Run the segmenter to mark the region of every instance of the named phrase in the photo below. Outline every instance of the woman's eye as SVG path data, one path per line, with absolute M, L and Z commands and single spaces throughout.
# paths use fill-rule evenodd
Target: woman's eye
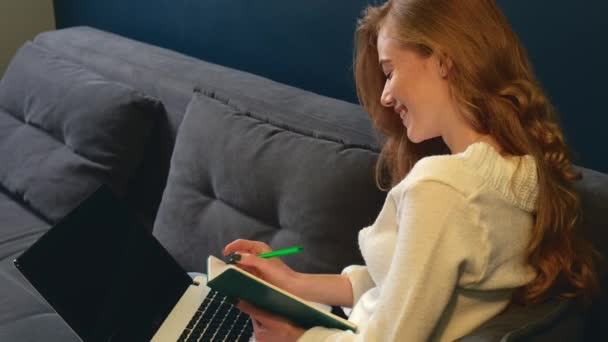
M 386 75 L 386 79 L 388 80 L 392 79 L 393 73 L 392 71 Z

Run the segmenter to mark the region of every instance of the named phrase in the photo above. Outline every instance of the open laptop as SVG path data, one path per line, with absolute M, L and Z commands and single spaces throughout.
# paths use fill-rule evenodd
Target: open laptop
M 102 186 L 91 196 L 52 228 L 20 256 L 15 261 L 15 265 L 24 276 L 83 341 L 127 341 L 131 342 L 144 341 L 164 342 L 183 341 L 250 341 L 252 328 L 248 317 L 233 306 L 228 299 L 207 287 L 203 277 L 191 278 L 152 235 L 130 215 L 126 208 L 106 186 Z

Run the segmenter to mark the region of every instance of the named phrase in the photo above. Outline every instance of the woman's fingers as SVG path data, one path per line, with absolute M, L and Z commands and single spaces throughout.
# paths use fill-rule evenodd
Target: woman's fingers
M 245 271 L 258 277 L 262 278 L 262 274 L 258 271 L 258 269 L 254 267 L 250 267 L 239 264 L 237 264 L 237 266 Z
M 240 259 L 236 263 L 237 266 L 242 269 L 259 277 L 263 277 L 262 275 L 267 269 L 265 268 L 266 264 L 265 263 L 267 260 L 259 258 L 254 255 L 246 253 L 240 253 Z
M 259 254 L 269 252 L 273 250 L 265 243 L 258 241 L 254 241 L 242 239 L 238 239 L 228 244 L 224 249 L 223 254 L 227 255 L 234 252 L 247 252 L 253 254 Z
M 296 341 L 304 333 L 304 329 L 295 325 L 284 318 L 275 315 L 258 308 L 245 301 L 239 301 L 237 308 L 249 315 L 253 326 L 256 340 L 261 341 Z
M 257 321 L 260 325 L 268 324 L 272 320 L 278 319 L 273 315 L 252 305 L 246 301 L 240 300 L 237 305 L 237 308 L 251 317 L 251 319 Z
M 263 328 L 263 324 L 257 317 L 260 311 L 259 309 L 245 301 L 240 300 L 236 306 L 238 309 L 249 316 L 251 320 L 256 338 L 260 338 L 258 336 Z
M 251 241 L 247 240 L 239 239 L 229 243 L 224 249 L 222 254 L 227 255 L 233 252 L 241 250 L 246 250 L 251 248 Z
M 236 306 L 239 310 L 245 313 L 250 316 L 254 317 L 258 315 L 261 311 L 261 310 L 247 302 L 243 300 L 239 300 L 238 304 Z
M 268 267 L 268 261 L 269 260 L 258 257 L 255 255 L 247 253 L 238 253 L 240 254 L 240 258 L 238 262 L 239 266 L 245 266 L 249 268 L 263 269 L 264 267 Z

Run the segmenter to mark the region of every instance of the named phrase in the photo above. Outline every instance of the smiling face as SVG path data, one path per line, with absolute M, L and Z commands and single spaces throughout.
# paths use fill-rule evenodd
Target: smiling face
M 382 69 L 387 78 L 381 98 L 381 102 L 383 106 L 394 108 L 395 114 L 400 116 L 407 131 L 408 138 L 415 144 L 444 134 L 444 130 L 455 113 L 454 107 L 450 98 L 450 92 L 447 77 L 447 70 L 443 69 L 435 55 L 425 56 L 413 48 L 407 48 L 400 44 L 391 29 L 391 25 L 385 24 L 378 34 L 377 47 L 379 59 Z

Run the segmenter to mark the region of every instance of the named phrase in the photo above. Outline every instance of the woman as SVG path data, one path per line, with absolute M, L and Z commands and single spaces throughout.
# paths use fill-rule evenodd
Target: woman
M 349 266 L 339 275 L 312 275 L 296 273 L 279 260 L 264 260 L 253 255 L 271 250 L 261 242 L 238 240 L 226 246 L 224 253 L 242 253 L 240 265 L 273 283 L 311 301 L 354 308 L 349 318 L 360 326 L 357 334 L 318 327 L 306 330 L 242 302 L 238 307 L 252 316 L 257 341 L 423 341 L 427 340 L 450 341 L 465 335 L 506 308 L 509 303 L 536 303 L 555 295 L 589 297 L 597 288 L 593 250 L 577 231 L 580 205 L 571 183 L 579 176 L 572 168 L 562 134 L 554 118 L 555 112 L 535 79 L 524 49 L 493 0 L 395 0 L 378 7 L 368 8 L 357 29 L 355 73 L 359 98 L 376 126 L 386 137 L 377 167 L 377 184 L 390 188 L 385 204 L 373 225 L 359 232 L 359 245 L 367 266 Z

